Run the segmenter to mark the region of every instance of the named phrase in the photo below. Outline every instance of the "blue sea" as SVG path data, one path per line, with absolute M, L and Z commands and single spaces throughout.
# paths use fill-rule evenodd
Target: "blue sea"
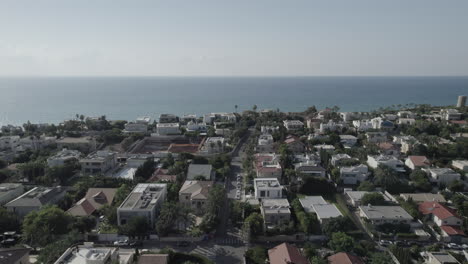
M 251 109 L 254 104 L 260 109 L 279 109 L 283 111 L 302 111 L 313 104 L 318 108 L 338 105 L 341 111 L 367 111 L 392 105 L 412 103 L 420 104 L 455 105 L 458 95 L 468 94 L 468 77 L 36 77 L 24 78 L 2 77 L 0 81 L 0 124 L 22 124 L 28 120 L 34 123 L 50 122 L 58 123 L 65 119 L 73 118 L 77 114 L 88 116 L 106 115 L 108 119 L 119 119 L 132 120 L 139 116 L 150 116 L 155 119 L 160 113 L 193 114 L 201 115 L 212 112 L 235 112 L 234 106 L 238 105 L 238 111 Z

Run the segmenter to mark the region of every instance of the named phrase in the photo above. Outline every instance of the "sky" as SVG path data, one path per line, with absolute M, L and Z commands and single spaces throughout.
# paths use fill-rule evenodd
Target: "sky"
M 0 0 L 0 76 L 416 76 L 468 75 L 468 0 L 225 0 L 166 0 Z

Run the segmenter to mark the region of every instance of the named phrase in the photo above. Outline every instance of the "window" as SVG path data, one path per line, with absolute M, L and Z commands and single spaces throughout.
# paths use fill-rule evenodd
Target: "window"
M 260 197 L 265 197 L 265 191 L 261 191 L 260 193 Z

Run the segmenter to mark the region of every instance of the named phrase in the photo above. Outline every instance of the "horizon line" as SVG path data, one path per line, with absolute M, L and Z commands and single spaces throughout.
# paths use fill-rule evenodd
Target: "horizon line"
M 452 77 L 460 77 L 464 78 L 468 77 L 468 73 L 467 75 L 0 75 L 0 78 L 333 78 L 358 78 L 362 77 L 371 78 L 413 78 Z

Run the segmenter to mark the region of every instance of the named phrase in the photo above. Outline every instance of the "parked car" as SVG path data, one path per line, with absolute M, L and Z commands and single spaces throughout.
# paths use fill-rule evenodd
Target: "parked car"
M 114 245 L 119 246 L 127 246 L 129 245 L 129 241 L 126 239 L 122 239 L 124 240 L 118 240 L 114 242 Z
M 463 248 L 457 244 L 453 243 L 450 243 L 446 246 L 449 248 L 455 250 L 459 250 Z
M 390 241 L 386 240 L 380 240 L 379 243 L 379 245 L 386 247 L 391 245 L 394 244 Z
M 135 241 L 131 242 L 130 241 L 129 246 L 134 247 L 139 247 L 143 246 L 143 242 L 139 240 Z

